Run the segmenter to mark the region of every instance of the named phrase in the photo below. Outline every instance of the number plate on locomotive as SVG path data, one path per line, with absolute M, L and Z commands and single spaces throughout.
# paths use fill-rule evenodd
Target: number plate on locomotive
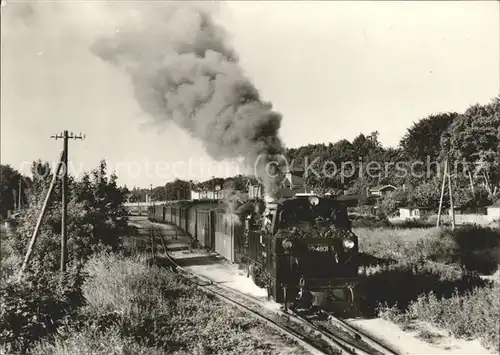
M 326 245 L 309 245 L 308 248 L 309 251 L 318 252 L 326 252 L 330 251 L 330 246 Z

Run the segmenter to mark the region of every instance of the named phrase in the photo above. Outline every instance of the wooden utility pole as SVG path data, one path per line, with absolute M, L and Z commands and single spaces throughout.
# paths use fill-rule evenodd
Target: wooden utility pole
M 440 227 L 440 222 L 442 210 L 442 206 L 444 195 L 445 188 L 446 184 L 446 180 L 448 182 L 449 192 L 449 196 L 451 216 L 451 226 L 453 230 L 455 227 L 455 217 L 453 197 L 453 190 L 451 178 L 451 175 L 448 170 L 448 159 L 446 159 L 444 165 L 443 181 L 442 182 L 440 199 L 439 206 L 437 221 L 437 227 Z
M 451 212 L 452 215 L 451 226 L 453 230 L 455 227 L 455 216 L 453 198 L 453 190 L 451 178 L 451 175 L 448 171 L 448 179 L 450 204 Z
M 471 192 L 473 195 L 475 192 L 473 181 L 472 175 L 469 168 L 467 168 L 467 171 L 469 179 Z
M 61 134 L 57 134 L 50 137 L 56 139 L 63 138 L 63 159 L 62 163 L 63 167 L 62 186 L 62 206 L 61 229 L 61 248 L 60 271 L 62 272 L 66 271 L 67 253 L 67 214 L 68 192 L 67 182 L 68 174 L 68 139 L 79 139 L 83 140 L 85 137 L 85 135 L 75 135 L 72 131 L 69 135 L 67 129 Z
M 447 169 L 448 167 L 447 160 L 445 160 L 444 167 L 443 179 L 442 183 L 441 190 L 439 205 L 437 221 L 437 227 L 441 226 L 440 225 L 441 214 L 445 188 L 446 184 Z
M 55 185 L 56 180 L 61 168 L 64 152 L 62 152 L 53 175 L 52 180 L 50 185 L 38 219 L 31 239 L 28 248 L 19 276 L 19 280 L 20 279 L 26 268 L 32 253 L 34 245 L 36 241 L 41 223 L 45 214 L 51 195 Z
M 18 210 L 21 210 L 22 201 L 21 197 L 22 193 L 22 177 L 20 177 L 19 180 L 19 185 L 18 192 L 19 190 L 18 199 Z

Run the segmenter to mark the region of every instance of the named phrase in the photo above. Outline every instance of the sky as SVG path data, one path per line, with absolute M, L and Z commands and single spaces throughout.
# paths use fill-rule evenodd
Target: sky
M 499 1 L 405 2 L 317 1 L 305 2 L 235 1 L 222 4 L 217 20 L 224 26 L 239 57 L 241 66 L 265 99 L 283 116 L 280 134 L 287 148 L 306 144 L 334 142 L 344 138 L 351 140 L 360 133 L 379 131 L 381 142 L 386 146 L 396 146 L 406 130 L 415 122 L 433 113 L 453 111 L 462 112 L 471 104 L 488 102 L 500 92 L 500 52 Z M 217 164 L 207 156 L 202 144 L 171 123 L 162 129 L 148 124 L 148 117 L 135 100 L 130 79 L 126 74 L 92 54 L 88 48 L 99 34 L 116 29 L 114 19 L 94 6 L 96 2 L 74 2 L 54 12 L 54 2 L 40 2 L 34 15 L 23 2 L 8 1 L 2 6 L 1 59 L 1 161 L 27 174 L 32 160 L 56 161 L 63 144 L 49 137 L 65 130 L 86 133 L 86 140 L 69 142 L 70 169 L 75 176 L 92 169 L 104 158 L 118 175 L 120 184 L 143 187 L 160 185 L 175 178 L 202 180 L 215 176 L 229 176 L 246 170 L 231 163 Z M 139 2 L 129 2 L 132 14 Z

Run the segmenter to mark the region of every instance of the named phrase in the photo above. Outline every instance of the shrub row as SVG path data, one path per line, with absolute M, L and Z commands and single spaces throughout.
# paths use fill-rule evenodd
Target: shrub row
M 59 275 L 54 276 L 45 272 L 28 273 L 19 283 L 14 277 L 0 282 L 0 346 L 10 353 L 23 353 L 27 351 L 30 345 L 46 336 L 51 334 L 73 314 L 82 302 L 81 285 L 83 280 L 81 271 L 77 268 L 69 270 L 61 281 Z
M 418 296 L 417 300 L 411 302 L 407 310 L 403 311 L 396 306 L 389 307 L 385 305 L 379 308 L 379 315 L 383 318 L 393 321 L 405 327 L 416 321 L 422 321 L 429 322 L 440 328 L 447 330 L 456 337 L 470 339 L 480 339 L 482 344 L 489 349 L 500 351 L 500 340 L 499 336 L 500 322 L 500 285 L 489 285 L 483 288 L 476 288 L 463 294 L 456 292 L 450 297 L 441 297 L 432 292 Z
M 271 345 L 251 334 L 253 330 L 259 329 L 263 326 L 256 321 L 200 291 L 181 277 L 165 269 L 149 265 L 144 257 L 138 256 L 127 258 L 112 254 L 106 255 L 102 254 L 93 258 L 87 263 L 86 270 L 88 277 L 81 288 L 86 302 L 79 312 L 80 321 L 57 337 L 55 341 L 45 341 L 34 350 L 35 355 L 49 353 L 58 355 L 91 353 L 96 354 L 157 354 L 164 353 L 187 354 L 271 354 L 276 352 Z
M 456 266 L 437 263 L 423 260 L 419 262 L 408 260 L 368 269 L 366 273 L 362 273 L 360 279 L 359 292 L 363 299 L 361 303 L 362 309 L 368 316 L 376 315 L 378 305 L 383 304 L 397 307 L 402 310 L 406 310 L 413 301 L 417 300 L 420 295 L 432 292 L 443 297 L 450 297 L 456 292 L 464 293 L 476 287 L 483 287 L 487 283 L 476 274 L 468 272 Z
M 486 274 L 490 274 L 495 271 L 500 263 L 500 231 L 492 228 L 477 226 L 465 226 L 454 230 L 447 228 L 415 229 L 358 229 L 354 231 L 360 239 L 360 247 L 362 252 L 379 258 L 391 260 L 429 260 L 449 264 L 454 264 L 462 266 L 468 270 Z

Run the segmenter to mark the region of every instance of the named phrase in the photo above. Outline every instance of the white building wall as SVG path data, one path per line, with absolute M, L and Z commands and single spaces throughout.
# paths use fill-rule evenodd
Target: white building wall
M 487 207 L 487 215 L 490 221 L 499 220 L 500 220 L 500 207 L 495 206 L 493 207 Z

